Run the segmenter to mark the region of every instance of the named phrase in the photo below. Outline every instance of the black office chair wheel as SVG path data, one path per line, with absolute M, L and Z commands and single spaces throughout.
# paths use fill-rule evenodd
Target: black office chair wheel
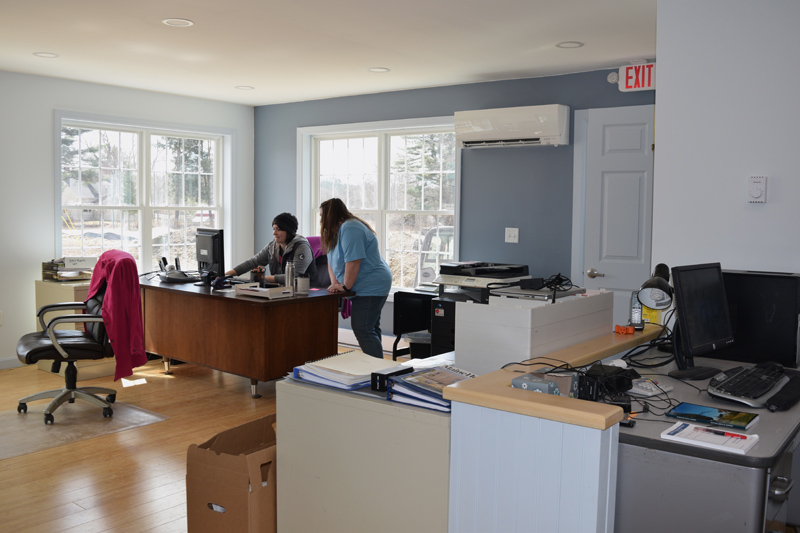
M 53 414 L 47 413 L 48 414 L 44 414 L 44 421 L 45 425 L 51 424 L 50 425 L 54 424 L 54 418 Z
M 116 399 L 116 394 L 108 394 L 105 399 L 107 402 L 112 404 L 115 403 Z
M 104 418 L 108 418 L 113 416 L 113 412 L 112 408 L 108 407 L 105 407 L 103 410 L 103 414 Z
M 25 403 L 19 403 L 17 407 L 17 412 L 20 413 L 27 413 L 27 404 Z

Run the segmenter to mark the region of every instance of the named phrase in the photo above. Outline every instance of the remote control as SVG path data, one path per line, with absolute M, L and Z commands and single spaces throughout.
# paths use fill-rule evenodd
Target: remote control
M 632 383 L 632 388 L 627 392 L 634 395 L 648 397 L 664 393 L 673 390 L 673 386 L 668 384 L 661 384 L 657 381 L 640 377 L 639 379 L 634 379 Z

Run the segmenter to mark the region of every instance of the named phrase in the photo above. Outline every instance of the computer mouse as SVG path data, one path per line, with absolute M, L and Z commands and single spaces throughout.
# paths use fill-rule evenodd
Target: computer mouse
M 756 364 L 756 368 L 764 369 L 772 373 L 784 373 L 784 367 L 780 363 L 772 362 L 763 362 Z

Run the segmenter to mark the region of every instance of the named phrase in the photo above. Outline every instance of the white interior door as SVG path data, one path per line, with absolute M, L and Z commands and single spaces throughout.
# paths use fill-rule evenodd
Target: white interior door
M 654 105 L 593 109 L 575 112 L 575 214 L 573 220 L 573 282 L 590 289 L 604 288 L 615 291 L 614 312 L 614 324 L 627 323 L 631 291 L 638 289 L 650 275 L 652 225 Z

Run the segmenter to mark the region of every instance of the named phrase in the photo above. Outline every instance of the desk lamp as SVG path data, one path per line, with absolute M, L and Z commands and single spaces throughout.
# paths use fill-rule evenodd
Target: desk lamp
M 651 309 L 662 310 L 669 308 L 672 304 L 673 290 L 669 283 L 669 267 L 664 264 L 658 264 L 655 268 L 652 277 L 644 283 L 638 293 L 638 299 L 641 304 Z

